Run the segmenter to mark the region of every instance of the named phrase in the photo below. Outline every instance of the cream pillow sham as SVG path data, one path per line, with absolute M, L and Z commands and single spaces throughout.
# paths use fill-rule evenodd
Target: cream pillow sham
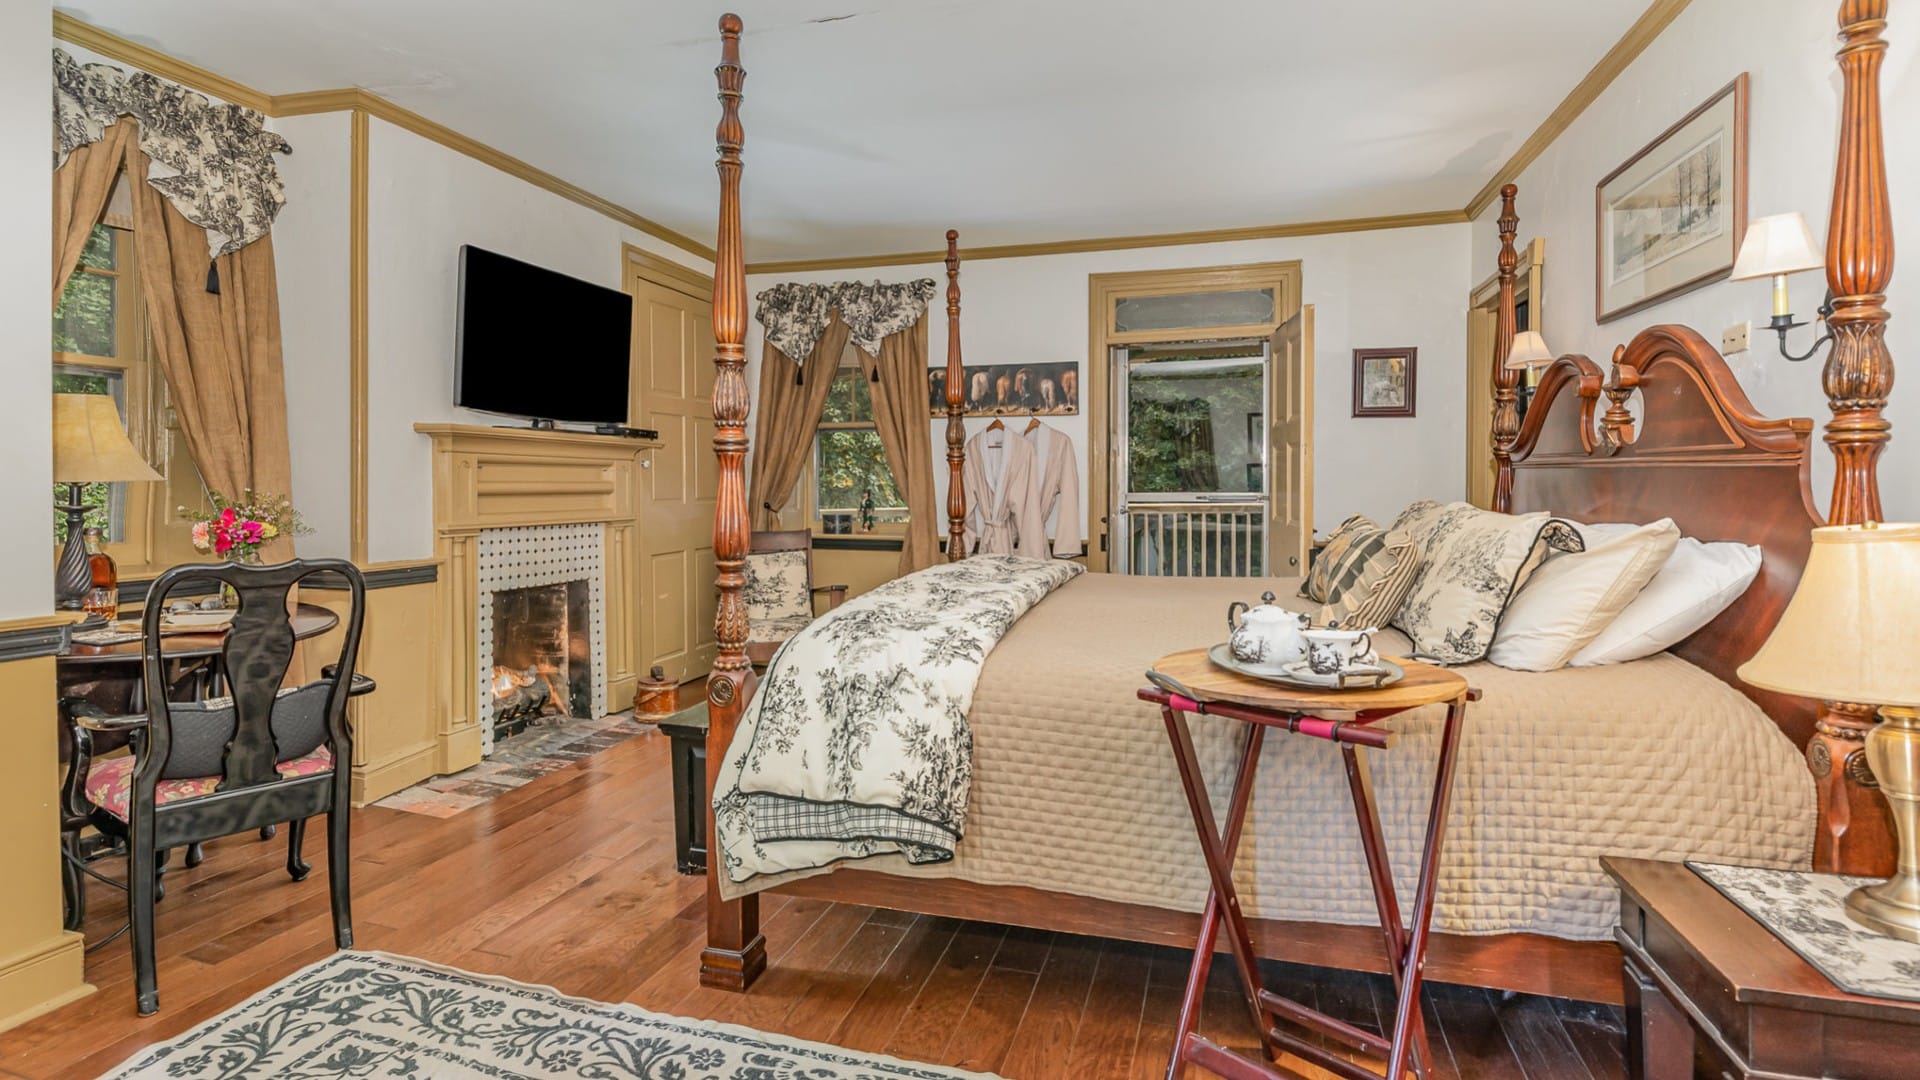
M 1416 658 L 1442 664 L 1468 664 L 1485 658 L 1509 602 L 1551 553 L 1582 551 L 1584 542 L 1572 524 L 1543 512 L 1512 515 L 1483 510 L 1462 502 L 1443 505 L 1424 500 L 1404 510 L 1390 531 L 1407 533 L 1420 553 L 1419 567 L 1393 623 L 1411 638 Z
M 1587 548 L 1584 552 L 1560 555 L 1542 564 L 1508 605 L 1486 659 L 1499 666 L 1526 671 L 1554 671 L 1566 665 L 1620 616 L 1668 561 L 1680 539 L 1680 531 L 1669 518 L 1631 528 L 1603 542 L 1583 527 Z
M 1761 569 L 1762 553 L 1757 546 L 1725 542 L 1706 543 L 1687 537 L 1680 540 L 1664 566 L 1633 601 L 1611 624 L 1570 659 L 1571 666 L 1594 666 L 1626 662 L 1665 651 L 1703 627 L 1745 593 Z M 1586 527 L 1589 542 L 1601 543 L 1602 530 L 1619 526 Z

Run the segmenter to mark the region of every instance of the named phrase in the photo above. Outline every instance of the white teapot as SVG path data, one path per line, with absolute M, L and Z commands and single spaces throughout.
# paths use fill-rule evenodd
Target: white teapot
M 1305 653 L 1304 631 L 1309 625 L 1309 615 L 1290 611 L 1276 605 L 1273 592 L 1265 592 L 1259 606 L 1250 607 L 1244 602 L 1236 601 L 1229 605 L 1228 624 L 1231 632 L 1228 647 L 1234 658 L 1244 663 L 1275 669 L 1301 659 Z

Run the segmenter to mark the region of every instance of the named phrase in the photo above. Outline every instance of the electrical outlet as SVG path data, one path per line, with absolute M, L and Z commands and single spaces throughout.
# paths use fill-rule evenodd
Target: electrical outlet
M 1749 345 L 1751 322 L 1744 321 L 1727 327 L 1723 332 L 1721 351 L 1724 356 L 1748 351 Z

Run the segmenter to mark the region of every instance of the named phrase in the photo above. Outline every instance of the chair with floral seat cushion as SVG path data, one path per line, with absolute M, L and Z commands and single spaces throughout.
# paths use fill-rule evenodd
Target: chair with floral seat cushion
M 847 585 L 812 586 L 811 570 L 811 533 L 807 530 L 757 532 L 751 535 L 746 563 L 746 580 L 743 593 L 748 619 L 747 655 L 752 664 L 763 667 L 784 642 L 815 619 L 815 599 L 824 593 L 828 611 L 839 606 L 846 597 Z
M 91 822 L 104 833 L 125 839 L 128 856 L 127 884 L 138 1012 L 151 1015 L 158 1007 L 154 936 L 158 852 L 289 821 L 289 873 L 297 882 L 307 875 L 299 848 L 307 817 L 327 814 L 329 883 L 336 947 L 352 948 L 349 875 L 349 770 L 338 765 L 351 761 L 352 737 L 346 714 L 347 698 L 374 688 L 355 668 L 365 606 L 364 580 L 351 562 L 331 560 L 299 560 L 266 567 L 240 565 L 175 567 L 152 583 L 145 606 L 143 664 L 149 716 L 106 717 L 84 712 L 74 715 L 77 758 L 94 732 L 130 735 L 130 757 L 89 762 L 84 788 Z M 169 702 L 160 626 L 170 590 L 190 578 L 212 578 L 232 587 L 240 602 L 220 652 L 230 697 L 196 702 Z M 338 660 L 324 668 L 321 679 L 293 688 L 283 687 L 297 649 L 290 614 L 293 589 L 305 578 L 321 573 L 346 581 L 350 598 Z

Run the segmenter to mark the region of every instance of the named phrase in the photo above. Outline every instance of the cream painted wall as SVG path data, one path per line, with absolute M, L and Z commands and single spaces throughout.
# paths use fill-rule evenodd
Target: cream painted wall
M 52 226 L 48 131 L 48 47 L 50 22 L 47 9 L 29 4 L 0 4 L 0 391 L 8 401 L 44 402 L 51 389 L 48 255 Z M 13 569 L 0 578 L 0 619 L 44 615 L 52 610 L 52 580 L 50 560 L 51 406 L 16 409 L 8 424 L 8 467 L 0 472 L 0 504 L 11 508 L 0 523 L 0 563 Z
M 1464 444 L 1465 330 L 1462 301 L 1473 273 L 1468 224 L 1172 247 L 987 260 L 962 265 L 962 340 L 968 363 L 1087 361 L 1089 274 L 1301 259 L 1304 302 L 1315 306 L 1315 524 L 1323 532 L 1357 511 L 1388 518 L 1417 497 L 1458 498 L 1465 494 L 1460 448 Z M 1410 345 L 1419 348 L 1417 416 L 1408 420 L 1351 418 L 1351 349 Z M 944 265 L 750 277 L 749 295 L 782 280 L 827 281 L 854 278 L 897 280 L 930 275 L 942 284 L 930 314 L 930 361 L 945 361 Z M 1085 521 L 1087 424 L 1085 416 L 1048 419 L 1075 440 L 1082 459 L 1082 517 Z M 945 506 L 944 420 L 933 422 L 939 507 Z M 762 339 L 757 321 L 749 321 L 749 382 L 757 391 Z M 969 437 L 991 421 L 969 420 Z
M 510 424 L 511 419 L 455 408 L 453 380 L 458 248 L 471 243 L 617 289 L 622 285 L 621 246 L 624 241 L 709 273 L 711 264 L 560 197 L 376 118 L 369 143 L 369 559 L 374 562 L 428 557 L 433 553 L 429 440 L 411 428 L 419 420 Z M 529 356 L 530 373 L 550 368 L 557 357 Z
M 1771 311 L 1768 281 L 1719 282 L 1601 326 L 1594 319 L 1594 186 L 1600 178 L 1744 70 L 1752 75 L 1749 133 L 1749 217 L 1799 210 L 1823 243 L 1831 195 L 1840 100 L 1834 4 L 1787 0 L 1696 0 L 1518 179 L 1521 242 L 1538 235 L 1547 239 L 1543 332 L 1556 353 L 1583 353 L 1604 365 L 1615 346 L 1650 324 L 1679 323 L 1692 326 L 1717 346 L 1726 325 L 1753 321 L 1752 349 L 1727 358 L 1757 408 L 1772 416 L 1811 416 L 1818 430 L 1830 416 L 1816 363 L 1789 364 L 1778 353 L 1775 335 L 1763 327 Z M 1892 15 L 1882 89 L 1895 236 L 1906 244 L 1920 243 L 1920 145 L 1903 136 L 1905 120 L 1920 108 L 1920 25 L 1897 5 Z M 1889 404 L 1894 437 L 1881 461 L 1880 482 L 1886 513 L 1898 521 L 1920 517 L 1920 386 L 1902 379 Z M 1888 341 L 1897 367 L 1920 364 L 1920 270 L 1910 266 L 1890 285 Z M 1496 205 L 1473 228 L 1475 281 L 1485 275 L 1497 249 Z M 1823 275 L 1817 272 L 1791 278 L 1795 314 L 1809 320 L 1824 291 Z M 1825 508 L 1831 491 L 1832 457 L 1821 444 L 1814 455 L 1815 505 Z M 1790 347 L 1804 351 L 1813 334 L 1804 328 L 1791 337 Z M 1464 312 L 1464 293 L 1454 307 Z
M 314 534 L 300 540 L 299 552 L 311 557 L 347 557 L 350 553 L 350 445 L 347 432 L 350 406 L 349 245 L 351 126 L 348 113 L 334 113 L 276 119 L 271 123 L 296 149 L 279 161 L 288 201 L 276 220 L 273 233 L 280 303 L 294 498 Z

